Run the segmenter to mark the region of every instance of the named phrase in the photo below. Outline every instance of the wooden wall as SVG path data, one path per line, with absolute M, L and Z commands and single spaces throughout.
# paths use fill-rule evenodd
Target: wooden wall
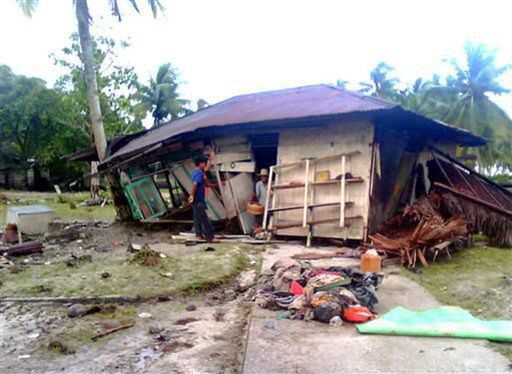
M 336 155 L 347 152 L 360 151 L 361 153 L 347 160 L 346 171 L 353 175 L 364 178 L 363 182 L 355 184 L 346 184 L 346 201 L 354 202 L 353 206 L 346 209 L 345 213 L 349 227 L 341 229 L 338 222 L 331 222 L 327 224 L 315 225 L 312 231 L 314 237 L 321 237 L 359 239 L 364 239 L 368 216 L 369 198 L 369 182 L 374 128 L 373 124 L 366 120 L 352 120 L 341 122 L 336 122 L 320 127 L 296 128 L 279 131 L 278 164 L 297 162 L 309 158 L 313 159 Z M 339 185 L 311 187 L 309 202 L 321 203 L 340 202 L 340 189 Z M 276 191 L 277 206 L 286 206 L 303 205 L 304 197 L 304 188 L 296 188 Z M 337 206 L 314 208 L 309 215 L 308 220 L 319 220 L 333 218 L 339 218 L 341 209 Z M 310 182 L 315 179 L 314 172 L 329 170 L 331 179 L 341 174 L 341 159 L 317 163 L 316 171 L 310 170 Z M 305 177 L 304 166 L 283 170 L 277 183 L 303 182 Z M 293 210 L 274 214 L 274 224 L 302 221 L 303 215 L 303 210 Z M 308 228 L 299 227 L 277 230 L 278 235 L 307 236 Z M 357 216 L 361 218 L 349 219 Z

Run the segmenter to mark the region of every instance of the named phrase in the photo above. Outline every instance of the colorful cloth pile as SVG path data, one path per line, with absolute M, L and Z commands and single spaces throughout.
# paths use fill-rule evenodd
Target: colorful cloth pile
M 289 258 L 284 258 L 279 260 L 271 267 L 271 271 L 262 275 L 256 298 L 256 303 L 263 308 L 275 310 L 285 309 L 289 312 L 285 315 L 291 319 L 315 320 L 328 323 L 335 318 L 342 318 L 351 322 L 363 322 L 373 318 L 374 305 L 378 302 L 375 291 L 378 285 L 382 282 L 383 274 L 377 273 L 365 273 L 349 268 L 340 267 L 316 268 L 306 261 L 299 261 Z

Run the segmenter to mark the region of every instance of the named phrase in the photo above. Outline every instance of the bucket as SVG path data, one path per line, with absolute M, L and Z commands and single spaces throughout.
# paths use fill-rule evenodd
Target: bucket
M 263 215 L 264 213 L 264 207 L 265 206 L 254 203 L 249 203 L 247 206 L 247 213 L 248 213 L 252 215 Z

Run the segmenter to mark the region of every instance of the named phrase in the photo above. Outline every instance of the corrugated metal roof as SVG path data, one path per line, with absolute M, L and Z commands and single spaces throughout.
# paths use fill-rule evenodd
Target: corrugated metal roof
M 130 154 L 172 137 L 206 127 L 253 123 L 279 120 L 338 115 L 351 113 L 393 109 L 399 107 L 395 104 L 384 100 L 330 85 L 322 84 L 280 90 L 236 96 L 174 121 L 168 124 L 149 131 L 144 135 L 130 142 L 108 158 L 105 162 L 109 162 L 116 158 Z

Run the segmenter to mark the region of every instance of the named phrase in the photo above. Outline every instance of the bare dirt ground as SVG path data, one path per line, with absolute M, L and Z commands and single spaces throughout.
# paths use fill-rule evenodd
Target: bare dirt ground
M 256 276 L 259 254 L 263 249 L 253 247 L 240 249 L 237 245 L 221 244 L 213 246 L 215 250 L 204 252 L 205 245 L 189 246 L 172 243 L 171 234 L 166 230 L 146 231 L 140 228 L 113 225 L 106 227 L 89 227 L 84 229 L 77 240 L 47 243 L 42 255 L 31 255 L 13 259 L 17 264 L 0 269 L 2 280 L 2 297 L 77 296 L 115 294 L 127 295 L 128 290 L 145 297 L 139 303 L 101 304 L 99 312 L 75 318 L 67 317 L 70 309 L 82 307 L 69 303 L 0 303 L 1 340 L 0 349 L 1 373 L 60 372 L 86 373 L 99 372 L 237 372 L 243 360 L 244 340 L 251 304 L 251 286 Z M 134 264 L 128 260 L 135 255 L 126 252 L 130 243 L 148 244 L 165 242 L 173 253 L 162 258 L 157 266 L 147 267 Z M 92 336 L 111 328 L 120 326 L 128 323 L 134 326 L 93 341 Z M 85 263 L 70 267 L 66 264 L 71 257 L 91 256 Z M 105 280 L 99 275 L 105 271 L 111 273 Z M 160 274 L 174 273 L 170 279 Z

